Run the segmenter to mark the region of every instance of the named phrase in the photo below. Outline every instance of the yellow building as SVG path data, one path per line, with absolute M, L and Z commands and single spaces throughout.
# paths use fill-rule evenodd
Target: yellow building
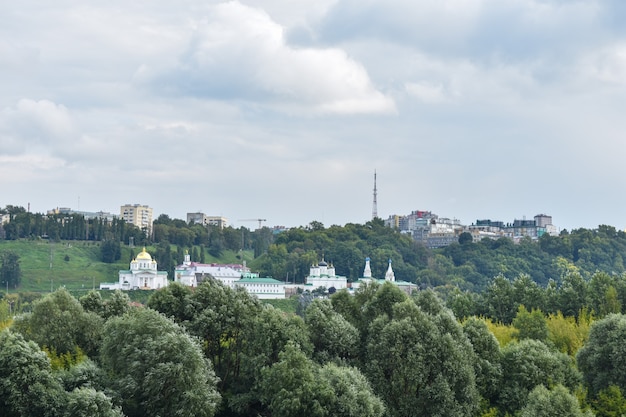
M 151 236 L 152 232 L 153 212 L 152 208 L 146 205 L 134 204 L 135 205 L 127 204 L 120 207 L 120 218 L 126 222 L 134 225 L 145 231 L 147 236 Z

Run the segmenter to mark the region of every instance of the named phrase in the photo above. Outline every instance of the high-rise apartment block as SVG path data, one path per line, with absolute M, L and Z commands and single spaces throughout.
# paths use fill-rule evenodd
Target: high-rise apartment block
M 127 223 L 133 224 L 143 230 L 149 237 L 152 233 L 153 211 L 151 207 L 145 205 L 135 204 L 127 204 L 120 207 L 120 217 Z

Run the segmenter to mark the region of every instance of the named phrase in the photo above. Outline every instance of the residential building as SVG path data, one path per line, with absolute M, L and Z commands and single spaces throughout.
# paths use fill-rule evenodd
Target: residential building
M 79 215 L 83 216 L 86 220 L 99 219 L 105 220 L 110 223 L 114 220 L 117 216 L 111 213 L 102 211 L 94 212 L 74 210 L 70 208 L 64 207 L 58 207 L 47 211 L 47 215 Z
M 153 211 L 151 207 L 145 205 L 135 204 L 127 204 L 120 207 L 120 217 L 127 223 L 132 224 L 138 227 L 146 233 L 146 235 L 151 236 L 152 232 L 153 218 Z
M 194 213 L 187 213 L 187 224 L 200 224 L 206 226 L 216 226 L 222 229 L 228 226 L 228 219 L 224 217 L 220 216 L 209 216 L 205 214 L 200 212 Z
M 162 288 L 167 286 L 169 282 L 166 271 L 158 271 L 156 260 L 152 259 L 151 255 L 144 249 L 139 253 L 136 258 L 131 261 L 129 270 L 119 270 L 119 278 L 117 283 L 100 283 L 100 289 L 121 290 L 153 290 Z

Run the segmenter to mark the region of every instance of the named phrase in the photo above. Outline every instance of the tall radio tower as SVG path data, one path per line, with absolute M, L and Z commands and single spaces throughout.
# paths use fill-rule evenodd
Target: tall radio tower
M 374 173 L 374 180 L 373 199 L 373 204 L 372 215 L 372 219 L 374 219 L 378 217 L 377 208 L 377 196 L 376 177 L 376 170 Z

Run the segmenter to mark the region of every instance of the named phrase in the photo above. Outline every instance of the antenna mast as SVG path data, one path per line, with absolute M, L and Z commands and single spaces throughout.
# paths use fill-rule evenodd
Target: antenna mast
M 374 180 L 373 199 L 372 220 L 378 217 L 377 208 L 377 192 L 376 179 L 377 175 L 375 169 L 374 176 Z

